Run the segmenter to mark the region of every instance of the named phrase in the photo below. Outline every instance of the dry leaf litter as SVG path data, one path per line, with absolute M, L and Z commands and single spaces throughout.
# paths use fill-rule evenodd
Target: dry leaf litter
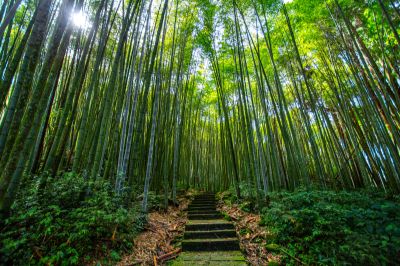
M 280 255 L 275 255 L 267 251 L 266 247 L 266 239 L 268 236 L 268 232 L 266 228 L 259 225 L 260 219 L 260 215 L 244 212 L 246 211 L 241 210 L 237 204 L 228 205 L 223 203 L 222 201 L 219 201 L 218 206 L 218 210 L 222 212 L 227 214 L 231 219 L 234 224 L 238 237 L 239 237 L 241 250 L 244 251 L 246 259 L 251 265 L 268 265 L 268 262 L 272 261 L 279 262 L 280 260 Z
M 183 235 L 186 222 L 187 222 L 187 215 L 185 211 L 190 201 L 187 197 L 191 195 L 187 193 L 185 197 L 178 197 L 179 206 L 169 206 L 167 212 L 162 212 L 164 211 L 150 213 L 148 217 L 148 223 L 145 228 L 145 231 L 138 235 L 138 236 L 135 240 L 132 253 L 126 256 L 117 264 L 118 266 L 137 265 L 165 265 L 166 261 L 176 257 L 180 253 L 180 248 L 174 247 L 173 242 L 174 240 Z

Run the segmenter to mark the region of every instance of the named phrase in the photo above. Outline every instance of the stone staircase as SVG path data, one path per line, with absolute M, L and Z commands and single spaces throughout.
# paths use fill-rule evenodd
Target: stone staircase
M 245 260 L 240 251 L 239 242 L 235 231 L 234 226 L 231 222 L 224 220 L 222 214 L 216 210 L 216 203 L 215 194 L 211 193 L 204 193 L 196 197 L 188 207 L 188 215 L 189 221 L 186 226 L 184 236 L 182 243 L 182 253 L 173 265 L 246 265 Z

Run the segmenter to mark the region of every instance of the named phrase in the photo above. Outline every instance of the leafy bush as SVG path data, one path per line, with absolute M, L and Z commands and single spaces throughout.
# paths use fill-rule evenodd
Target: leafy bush
M 285 263 L 296 264 L 295 256 L 307 264 L 350 265 L 400 265 L 400 206 L 396 200 L 392 201 L 385 199 L 383 194 L 362 192 L 305 191 L 299 190 L 292 193 L 283 192 L 279 193 L 271 193 L 270 197 L 271 201 L 270 207 L 262 209 L 262 218 L 261 223 L 266 226 L 272 231 L 268 243 L 276 243 L 282 246 L 285 251 L 291 255 L 285 258 Z
M 239 185 L 241 196 L 238 200 L 235 189 L 233 185 L 226 191 L 217 194 L 218 198 L 229 204 L 238 203 L 241 210 L 248 212 L 254 212 L 260 210 L 262 206 L 265 206 L 265 202 L 261 201 L 257 201 L 257 191 L 254 185 L 247 182 L 242 181 Z M 261 195 L 265 192 L 259 191 L 259 195 Z
M 135 236 L 142 228 L 145 222 L 144 216 L 139 212 L 137 207 L 127 209 L 122 206 L 123 199 L 115 196 L 109 184 L 104 180 L 91 185 L 90 196 L 86 195 L 88 190 L 87 183 L 82 176 L 71 173 L 66 173 L 60 177 L 54 178 L 44 175 L 34 178 L 28 178 L 20 192 L 13 208 L 11 217 L 6 220 L 4 228 L 0 231 L 0 264 L 15 265 L 55 264 L 68 265 L 74 265 L 89 261 L 94 257 L 105 255 L 112 249 L 110 256 L 113 260 L 119 257 L 118 250 L 128 250 L 132 245 L 132 241 Z M 39 194 L 37 187 L 40 182 L 47 179 L 43 188 Z
M 159 210 L 163 208 L 164 199 L 164 195 L 163 194 L 159 195 L 152 191 L 151 190 L 148 194 L 148 209 L 151 210 Z

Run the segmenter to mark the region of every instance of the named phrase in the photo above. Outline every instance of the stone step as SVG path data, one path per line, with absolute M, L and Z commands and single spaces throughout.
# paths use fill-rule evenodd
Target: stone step
M 190 210 L 189 212 L 188 210 L 188 215 L 195 214 L 219 214 L 221 213 L 215 210 Z
M 188 206 L 188 211 L 203 210 L 216 210 L 216 207 L 214 206 Z
M 216 208 L 216 205 L 214 204 L 189 204 L 188 207 L 207 207 Z
M 215 195 L 197 195 L 199 196 L 195 196 L 194 199 L 215 199 Z
M 214 219 L 223 218 L 222 214 L 218 213 L 210 213 L 212 214 L 206 213 L 207 214 L 202 213 L 204 214 L 189 214 L 188 217 L 189 219 L 194 220 L 205 220 Z
M 188 207 L 209 207 L 216 208 L 216 205 L 214 204 L 189 204 Z
M 216 208 L 216 205 L 214 204 L 189 204 L 188 207 L 207 207 Z
M 189 231 L 200 231 L 215 230 L 219 230 L 234 229 L 234 227 L 232 223 L 223 220 L 219 220 L 219 222 L 211 222 L 214 220 L 205 220 L 207 221 L 201 220 L 191 220 L 186 226 L 186 230 Z
M 204 205 L 209 206 L 209 205 L 216 206 L 216 202 L 192 202 L 188 204 L 190 205 L 188 206 L 192 205 L 196 206 L 200 206 Z
M 237 236 L 235 230 L 214 230 L 212 231 L 185 231 L 184 236 L 185 239 L 202 239 L 221 238 L 233 238 Z
M 201 204 L 214 203 L 215 205 L 216 201 L 217 200 L 212 200 L 209 199 L 205 200 L 194 200 L 190 203 L 199 203 L 197 204 L 203 203 Z
M 191 252 L 182 252 L 176 260 L 171 262 L 170 266 L 178 266 L 197 265 L 220 266 L 244 266 L 248 265 L 243 255 L 240 251 L 213 251 Z
M 182 243 L 182 250 L 185 251 L 221 251 L 236 250 L 240 250 L 238 238 L 223 238 L 221 239 L 199 239 L 183 240 Z
M 216 201 L 214 200 L 194 200 L 190 203 L 203 204 L 208 204 L 213 203 L 211 204 L 216 204 Z
M 216 212 L 216 208 L 211 208 L 195 207 L 189 208 L 191 207 L 188 208 L 188 213 L 192 214 L 199 213 L 197 214 L 202 213 L 211 213 Z
M 214 198 L 209 197 L 205 198 L 195 198 L 191 201 L 201 201 L 202 202 L 207 201 L 211 201 L 215 202 L 217 200 Z

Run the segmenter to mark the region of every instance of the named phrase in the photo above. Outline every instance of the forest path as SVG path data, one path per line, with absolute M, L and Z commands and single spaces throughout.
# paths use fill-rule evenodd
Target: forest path
M 224 220 L 222 215 L 216 209 L 216 203 L 215 194 L 211 193 L 206 193 L 195 197 L 188 209 L 188 215 L 189 221 L 185 229 L 184 239 L 182 243 L 182 252 L 178 259 L 171 264 L 175 266 L 180 265 L 247 265 L 244 257 L 240 251 L 239 242 L 232 223 Z

